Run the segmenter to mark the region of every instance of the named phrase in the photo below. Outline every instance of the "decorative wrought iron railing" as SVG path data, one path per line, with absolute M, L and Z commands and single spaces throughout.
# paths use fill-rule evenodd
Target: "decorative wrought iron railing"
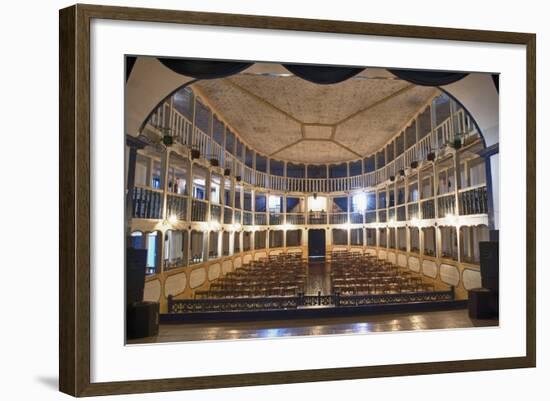
M 168 313 L 226 312 L 298 309 L 296 308 L 323 306 L 344 307 L 355 307 L 381 305 L 396 304 L 427 303 L 447 302 L 455 300 L 455 291 L 453 287 L 446 291 L 436 291 L 355 295 L 342 295 L 338 294 L 321 295 L 320 291 L 317 295 L 306 295 L 302 293 L 292 296 L 258 297 L 237 297 L 193 299 L 175 299 L 170 295 L 168 299 Z

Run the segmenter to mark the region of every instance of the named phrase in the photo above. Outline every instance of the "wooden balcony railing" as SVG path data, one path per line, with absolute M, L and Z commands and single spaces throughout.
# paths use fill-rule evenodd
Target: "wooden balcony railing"
M 167 197 L 167 216 L 175 216 L 179 220 L 185 221 L 187 216 L 187 198 L 183 196 L 169 194 Z
M 461 216 L 462 215 L 484 214 L 488 213 L 487 192 L 486 186 L 482 186 L 475 188 L 471 189 L 467 189 L 463 191 L 459 192 L 460 212 Z
M 133 191 L 133 218 L 154 219 L 162 219 L 162 192 L 155 190 L 139 187 L 135 187 Z
M 191 221 L 198 221 L 202 222 L 206 221 L 207 213 L 207 209 L 208 205 L 207 205 L 206 201 L 201 200 L 197 199 L 193 199 L 192 201 L 191 216 Z

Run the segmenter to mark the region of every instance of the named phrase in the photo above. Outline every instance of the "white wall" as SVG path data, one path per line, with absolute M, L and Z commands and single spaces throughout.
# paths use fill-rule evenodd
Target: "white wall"
M 57 181 L 57 102 L 58 8 L 70 5 L 69 1 L 51 0 L 46 2 L 33 1 L 9 2 L 5 6 L 1 25 L 2 67 L 0 75 L 2 94 L 3 136 L 3 156 L 0 160 L 2 175 L 2 193 L 21 193 L 20 197 L 4 197 L 0 200 L 3 220 L 3 239 L 10 241 L 9 245 L 2 243 L 2 266 L 14 273 L 5 274 L 1 292 L 3 321 L 6 329 L 0 331 L 1 365 L 4 376 L 0 392 L 5 399 L 39 398 L 43 400 L 69 399 L 55 390 L 57 378 Z M 544 2 L 529 0 L 507 4 L 493 0 L 484 2 L 465 0 L 459 3 L 442 6 L 441 1 L 414 2 L 399 0 L 391 2 L 358 2 L 354 0 L 314 3 L 279 0 L 274 2 L 235 0 L 228 2 L 205 0 L 116 1 L 100 1 L 96 3 L 134 6 L 199 10 L 377 22 L 534 32 L 538 33 L 538 149 L 549 149 L 550 139 L 541 133 L 550 131 L 548 114 L 550 82 L 546 73 L 549 69 L 550 28 Z M 539 341 L 539 369 L 500 371 L 276 386 L 165 394 L 106 397 L 101 400 L 179 400 L 184 396 L 190 400 L 272 400 L 310 398 L 329 400 L 346 395 L 362 394 L 374 399 L 386 396 L 391 388 L 391 399 L 424 400 L 464 400 L 470 397 L 502 400 L 527 398 L 545 390 L 544 380 L 550 373 L 547 341 Z M 23 237 L 28 227 L 39 227 L 50 231 L 34 244 L 33 255 L 29 255 L 24 242 L 13 240 Z M 548 326 L 548 315 L 542 312 L 550 307 L 548 292 L 539 291 L 539 340 Z M 539 151 L 539 197 L 550 194 L 547 186 L 543 186 L 543 172 L 550 169 L 549 159 Z M 539 222 L 539 253 L 543 252 L 548 238 L 542 236 L 542 224 Z M 541 268 L 538 275 L 539 289 L 548 279 L 548 273 Z M 549 213 L 539 207 L 539 221 L 550 221 Z M 25 141 L 25 165 L 20 163 L 21 140 Z M 32 114 L 25 114 L 25 103 L 33 106 Z M 35 207 L 38 200 L 43 211 L 37 212 Z

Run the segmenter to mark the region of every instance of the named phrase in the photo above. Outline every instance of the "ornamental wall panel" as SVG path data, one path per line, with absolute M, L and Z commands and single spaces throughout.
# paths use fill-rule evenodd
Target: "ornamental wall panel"
M 481 279 L 481 275 L 480 271 L 471 269 L 465 269 L 462 274 L 462 279 L 465 290 L 469 290 L 482 287 Z
M 233 269 L 233 264 L 231 260 L 227 260 L 223 262 L 222 267 L 222 271 L 223 275 L 224 275 L 232 271 Z
M 220 277 L 221 273 L 221 267 L 219 263 L 215 263 L 217 264 L 213 264 L 208 267 L 208 280 L 211 281 L 215 280 Z
M 189 284 L 192 289 L 199 287 L 206 281 L 207 274 L 205 268 L 199 268 L 192 271 L 189 278 Z
M 437 266 L 435 262 L 430 260 L 424 260 L 422 264 L 422 273 L 426 276 L 431 278 L 435 278 L 437 275 L 437 270 L 438 272 Z
M 165 281 L 164 290 L 165 297 L 171 296 L 169 295 L 175 296 L 184 292 L 186 288 L 187 282 L 187 277 L 185 272 L 183 272 L 167 277 Z
M 160 300 L 161 292 L 161 285 L 160 280 L 156 279 L 154 280 L 148 281 L 145 283 L 143 300 L 145 301 L 152 302 L 157 302 Z
M 408 263 L 409 269 L 415 272 L 420 272 L 420 262 L 418 258 L 416 257 L 411 256 L 410 258 L 409 256 Z
M 403 254 L 398 254 L 397 259 L 397 264 L 402 267 L 407 267 L 407 256 Z
M 456 286 L 459 284 L 460 280 L 460 273 L 457 267 L 455 266 L 445 264 L 441 264 L 440 269 L 440 276 L 442 281 L 447 284 L 451 285 Z

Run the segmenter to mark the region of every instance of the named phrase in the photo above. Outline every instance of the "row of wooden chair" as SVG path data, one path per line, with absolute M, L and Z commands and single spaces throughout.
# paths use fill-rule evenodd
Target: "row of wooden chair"
M 213 298 L 224 298 L 285 297 L 295 296 L 299 293 L 304 291 L 306 283 L 306 271 L 307 263 L 302 260 L 300 255 L 294 253 L 276 255 L 249 262 L 241 268 L 227 274 L 223 277 L 213 282 L 207 291 L 195 291 L 195 299 Z
M 340 251 L 331 259 L 331 274 L 332 292 L 342 295 L 358 295 L 404 293 L 434 291 L 435 289 L 433 284 L 424 282 L 421 276 L 407 269 L 404 269 L 388 261 L 379 259 L 371 255 L 358 255 L 350 252 Z

